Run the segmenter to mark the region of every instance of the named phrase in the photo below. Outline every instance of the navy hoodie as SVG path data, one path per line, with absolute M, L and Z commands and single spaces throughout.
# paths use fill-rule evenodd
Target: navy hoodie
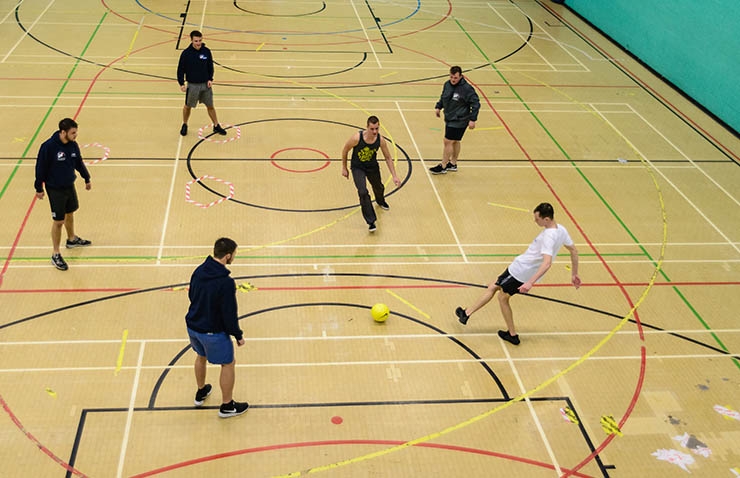
M 76 178 L 75 170 L 79 171 L 86 183 L 90 182 L 90 175 L 82 159 L 79 147 L 75 141 L 70 141 L 65 144 L 61 141 L 58 130 L 46 141 L 41 146 L 37 157 L 36 170 L 36 177 L 34 185 L 36 192 L 43 192 L 44 183 L 48 188 L 64 188 L 72 186 Z
M 200 49 L 196 50 L 192 45 L 182 51 L 178 64 L 177 75 L 178 82 L 182 87 L 187 79 L 187 83 L 206 83 L 213 80 L 214 68 L 213 60 L 211 52 L 203 43 Z
M 224 332 L 240 340 L 244 337 L 238 323 L 238 318 L 235 281 L 230 277 L 230 271 L 223 265 L 209 255 L 204 262 L 193 273 L 190 281 L 189 298 L 191 303 L 186 318 L 187 326 L 194 331 L 202 333 L 211 333 Z

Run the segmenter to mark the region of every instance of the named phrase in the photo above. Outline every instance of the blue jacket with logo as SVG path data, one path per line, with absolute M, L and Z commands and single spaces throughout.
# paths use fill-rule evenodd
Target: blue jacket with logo
M 203 43 L 200 49 L 196 50 L 192 45 L 182 51 L 178 64 L 177 75 L 178 84 L 184 85 L 186 80 L 190 83 L 206 83 L 213 80 L 214 68 L 212 55 L 210 50 Z
M 189 295 L 191 304 L 186 315 L 186 322 L 188 327 L 197 332 L 204 333 L 213 333 L 224 332 L 235 337 L 239 341 L 243 338 L 243 333 L 239 326 L 235 281 L 230 276 L 230 271 L 223 265 L 210 256 L 193 272 L 190 282 Z
M 76 178 L 75 170 L 79 171 L 86 183 L 90 182 L 90 175 L 83 161 L 78 144 L 74 140 L 65 144 L 61 141 L 58 130 L 46 141 L 41 145 L 36 162 L 36 177 L 34 185 L 36 192 L 43 192 L 44 183 L 49 188 L 58 189 L 72 186 Z

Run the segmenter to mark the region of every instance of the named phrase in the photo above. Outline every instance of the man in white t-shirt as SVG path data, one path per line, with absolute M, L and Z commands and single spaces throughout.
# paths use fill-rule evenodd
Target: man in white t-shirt
M 499 330 L 498 334 L 500 338 L 518 346 L 520 341 L 513 322 L 513 313 L 509 302 L 512 296 L 518 293 L 528 293 L 550 268 L 554 259 L 562 245 L 570 252 L 571 263 L 572 283 L 577 289 L 581 286 L 581 280 L 578 275 L 578 253 L 566 229 L 555 222 L 553 206 L 548 203 L 541 203 L 533 211 L 535 223 L 544 229 L 534 240 L 524 253 L 516 257 L 506 270 L 495 282 L 490 284 L 485 292 L 474 305 L 465 309 L 459 306 L 455 312 L 459 322 L 465 325 L 472 314 L 488 303 L 500 289 L 503 293 L 499 295 L 499 305 L 508 330 Z

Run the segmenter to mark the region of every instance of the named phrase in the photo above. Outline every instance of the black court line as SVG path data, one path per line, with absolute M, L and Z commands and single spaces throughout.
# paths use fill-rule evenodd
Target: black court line
M 185 11 L 180 14 L 182 21 L 179 35 L 175 47 L 176 50 L 180 50 L 180 44 L 184 33 L 184 29 L 186 24 L 186 20 L 189 10 L 191 0 L 188 0 L 186 4 Z
M 368 0 L 365 0 L 365 3 L 373 19 L 380 34 L 384 41 L 389 53 L 393 53 L 391 46 L 383 30 L 381 23 L 381 18 L 377 17 L 372 8 Z
M 234 7 L 246 13 L 258 16 L 277 17 L 288 17 L 290 18 L 315 15 L 322 12 L 326 9 L 326 5 L 325 1 L 320 2 L 322 3 L 321 8 L 312 12 L 301 13 L 295 14 L 273 14 L 257 12 L 251 11 L 243 8 L 239 5 L 237 0 L 234 0 L 233 3 Z

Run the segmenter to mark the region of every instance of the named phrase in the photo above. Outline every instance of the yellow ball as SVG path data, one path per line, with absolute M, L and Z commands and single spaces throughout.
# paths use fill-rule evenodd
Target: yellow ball
M 389 315 L 390 311 L 387 305 L 381 303 L 377 303 L 372 307 L 371 312 L 372 317 L 375 321 L 380 323 L 385 322 Z

